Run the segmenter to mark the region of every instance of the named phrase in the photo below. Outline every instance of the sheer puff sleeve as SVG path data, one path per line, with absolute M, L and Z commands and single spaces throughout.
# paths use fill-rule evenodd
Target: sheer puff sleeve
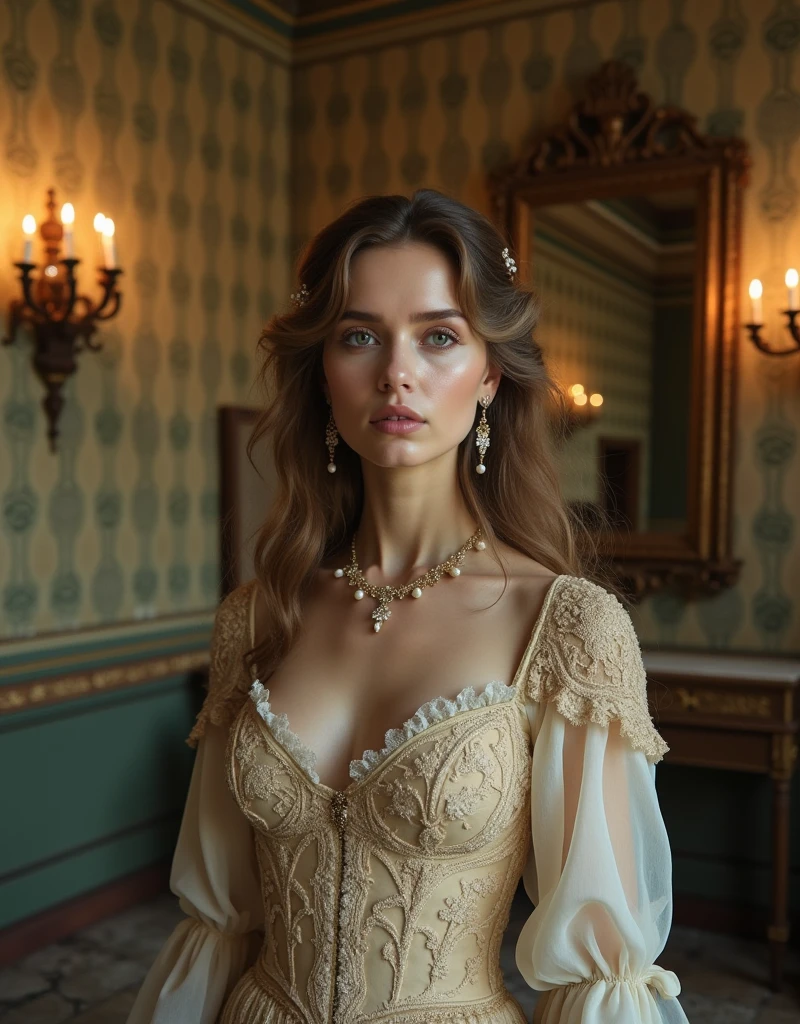
M 224 600 L 217 611 L 212 634 L 209 691 L 188 742 L 198 747 L 170 876 L 170 887 L 186 917 L 178 924 L 162 948 L 144 980 L 128 1019 L 128 1024 L 210 1024 L 215 1021 L 236 981 L 253 961 L 263 938 L 263 908 L 252 831 L 228 787 L 226 768 L 227 724 L 240 692 L 246 695 L 239 675 L 243 640 L 247 636 L 248 596 L 240 588 Z
M 531 800 L 532 848 L 523 876 L 524 886 L 535 907 L 521 931 L 516 948 L 516 963 L 526 983 L 542 992 L 534 1013 L 534 1024 L 688 1024 L 677 997 L 681 988 L 676 974 L 653 963 L 666 944 L 672 916 L 671 853 L 655 790 L 655 766 L 668 748 L 652 723 L 647 706 L 646 679 L 638 642 L 629 615 L 615 597 L 590 581 L 565 576 L 550 609 L 524 680 L 526 705 L 533 738 Z

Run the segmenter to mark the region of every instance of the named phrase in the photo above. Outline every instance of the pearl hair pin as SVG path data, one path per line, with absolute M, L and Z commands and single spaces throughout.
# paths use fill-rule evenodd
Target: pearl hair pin
M 298 308 L 305 304 L 309 296 L 309 293 L 305 283 L 302 283 L 298 292 L 290 293 L 290 299 L 293 305 Z
M 333 574 L 337 578 L 348 577 L 349 585 L 357 587 L 353 595 L 356 600 L 362 600 L 366 595 L 379 600 L 378 606 L 372 613 L 374 633 L 379 632 L 383 624 L 392 615 L 388 604 L 396 598 L 401 601 L 408 594 L 417 599 L 421 597 L 424 588 L 434 585 L 446 573 L 452 577 L 458 577 L 461 573 L 460 566 L 467 551 L 473 548 L 483 551 L 486 546 L 480 527 L 463 546 L 446 560 L 413 581 L 401 587 L 383 586 L 376 586 L 368 582 L 357 562 L 355 546 L 356 537 L 354 533 L 351 545 L 351 560 L 349 566 L 335 569 Z

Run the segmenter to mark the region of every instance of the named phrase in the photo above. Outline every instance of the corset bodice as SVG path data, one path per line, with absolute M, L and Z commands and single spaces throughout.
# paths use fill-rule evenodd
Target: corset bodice
M 530 739 L 524 707 L 513 687 L 502 687 L 495 702 L 456 711 L 410 736 L 360 772 L 342 792 L 319 783 L 271 730 L 263 701 L 248 700 L 232 725 L 227 756 L 229 784 L 240 808 L 253 826 L 264 908 L 265 938 L 256 963 L 233 991 L 222 1020 L 226 1023 L 251 1018 L 241 1012 L 257 987 L 267 991 L 290 1019 L 312 1022 L 411 1021 L 524 1021 L 521 1011 L 504 989 L 498 954 L 530 842 Z

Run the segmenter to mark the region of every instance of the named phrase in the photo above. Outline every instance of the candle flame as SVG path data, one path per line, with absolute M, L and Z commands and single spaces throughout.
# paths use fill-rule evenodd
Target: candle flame
M 93 224 L 94 224 L 94 230 L 97 232 L 102 232 L 106 220 L 105 216 L 102 212 L 98 212 L 95 216 Z
M 568 389 L 568 393 L 573 397 L 584 393 L 585 390 L 583 384 L 574 384 Z
M 113 219 L 105 216 L 102 228 L 102 232 L 104 236 L 110 238 L 114 236 L 115 230 L 115 225 Z
M 579 406 L 584 406 L 588 400 L 588 396 L 584 393 L 580 393 L 578 394 L 574 394 L 573 397 L 574 403 Z
M 800 276 L 796 268 L 791 268 L 787 270 L 785 277 L 785 283 L 788 288 L 793 288 L 797 287 L 800 280 Z
M 61 214 L 61 220 L 63 225 L 73 225 L 75 218 L 74 206 L 70 203 L 66 203 L 62 205 Z
M 603 396 L 599 393 L 593 393 L 590 397 L 589 401 L 592 406 L 597 407 L 601 406 L 603 403 Z
M 763 287 L 761 281 L 758 279 L 754 279 L 750 282 L 749 289 L 749 295 L 751 299 L 761 299 L 763 292 Z
M 34 215 L 28 214 L 23 219 L 22 224 L 23 230 L 26 235 L 33 235 L 36 230 L 36 221 Z

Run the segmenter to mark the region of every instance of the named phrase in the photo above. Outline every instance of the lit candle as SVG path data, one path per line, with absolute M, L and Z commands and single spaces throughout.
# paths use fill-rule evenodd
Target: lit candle
M 785 278 L 785 282 L 788 292 L 788 309 L 794 311 L 798 309 L 798 285 L 800 278 L 796 269 L 790 268 L 786 273 Z
M 103 238 L 103 228 L 105 221 L 105 216 L 102 212 L 98 212 L 94 218 L 93 225 L 103 249 L 105 249 Z
M 753 279 L 749 286 L 749 294 L 751 301 L 751 323 L 759 325 L 763 324 L 762 317 L 762 298 L 763 290 L 761 281 L 757 279 Z
M 63 234 L 64 252 L 66 258 L 74 258 L 74 247 L 73 226 L 75 217 L 74 208 L 71 203 L 66 203 L 62 206 L 61 213 L 61 219 L 64 230 Z
M 111 218 L 105 217 L 102 230 L 105 267 L 108 269 L 114 269 L 117 265 L 116 249 L 114 236 L 115 232 L 115 227 L 114 222 Z
M 23 218 L 22 225 L 25 236 L 23 258 L 23 262 L 28 263 L 32 263 L 32 254 L 33 237 L 36 231 L 36 221 L 33 215 L 28 214 Z

